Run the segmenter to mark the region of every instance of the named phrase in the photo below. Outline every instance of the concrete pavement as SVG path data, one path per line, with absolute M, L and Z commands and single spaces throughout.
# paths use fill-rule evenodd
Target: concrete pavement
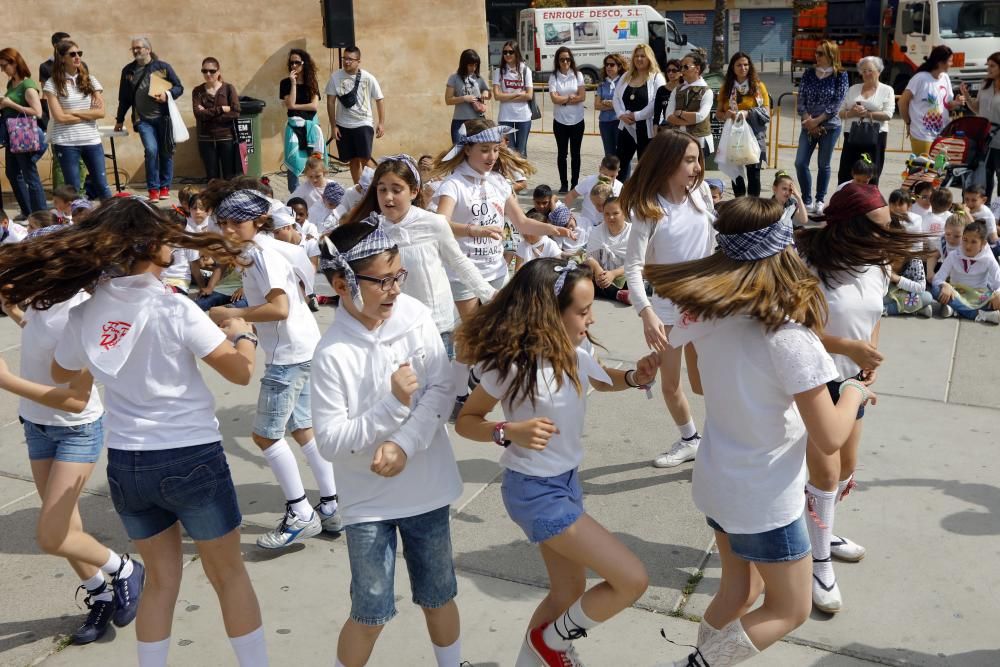
M 836 529 L 868 547 L 868 557 L 859 564 L 837 564 L 846 609 L 835 617 L 818 616 L 749 664 L 834 667 L 871 664 L 982 666 L 1000 664 L 1000 643 L 995 632 L 1000 576 L 992 565 L 1000 551 L 1000 491 L 994 447 L 1000 395 L 995 387 L 1000 363 L 994 352 L 1000 329 L 968 322 L 898 318 L 883 321 L 881 344 L 888 358 L 876 387 L 882 401 L 866 416 L 857 490 L 840 508 Z M 648 401 L 638 392 L 591 395 L 587 423 L 587 455 L 581 471 L 588 511 L 637 552 L 649 571 L 651 586 L 637 605 L 577 642 L 581 658 L 591 665 L 644 665 L 684 656 L 686 649 L 663 642 L 659 630 L 678 643 L 694 643 L 698 619 L 718 585 L 719 568 L 711 533 L 690 500 L 691 464 L 663 472 L 649 467 L 649 461 L 676 437 L 660 398 Z M 315 538 L 278 555 L 257 550 L 253 540 L 278 520 L 283 500 L 262 457 L 248 438 L 258 388 L 229 386 L 208 368 L 204 373 L 217 397 L 219 417 L 244 516 L 244 554 L 263 609 L 273 665 L 328 665 L 333 663 L 337 632 L 349 610 L 349 570 L 344 539 Z M 63 647 L 63 638 L 83 618 L 70 599 L 77 582 L 64 561 L 39 554 L 32 535 L 39 499 L 34 492 L 13 398 L 0 394 L 0 578 L 6 586 L 0 613 L 0 665 L 88 666 L 135 664 L 134 629 L 113 630 L 102 642 L 86 647 Z M 453 536 L 463 622 L 464 658 L 478 666 L 513 665 L 527 618 L 544 593 L 544 570 L 539 556 L 507 518 L 499 498 L 497 447 L 452 438 L 465 485 L 462 497 L 454 506 Z M 198 562 L 193 544 L 185 542 L 185 578 L 175 613 L 170 664 L 234 665 L 214 594 Z M 420 613 L 411 603 L 402 561 L 397 569 L 398 618 L 388 624 L 371 665 L 430 665 L 434 660 Z M 645 349 L 635 311 L 615 304 L 598 303 L 594 330 L 608 364 L 631 364 Z M 119 551 L 130 548 L 110 503 L 102 461 L 80 502 L 87 529 Z M 556 183 L 552 136 L 535 135 L 528 147 L 541 172 L 530 183 Z M 9 320 L 0 320 L 0 355 L 16 368 L 20 334 Z M 601 153 L 599 138 L 584 139 L 584 174 L 594 172 Z M 332 321 L 333 309 L 323 308 L 318 318 L 323 329 Z M 692 397 L 697 423 L 704 421 L 703 402 Z M 311 498 L 318 494 L 306 466 L 303 477 Z

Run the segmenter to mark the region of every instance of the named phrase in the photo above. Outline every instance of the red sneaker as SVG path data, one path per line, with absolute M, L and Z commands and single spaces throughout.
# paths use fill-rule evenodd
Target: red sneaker
M 566 652 L 553 649 L 546 644 L 543 637 L 543 632 L 551 624 L 547 623 L 528 631 L 527 644 L 545 667 L 583 667 L 571 645 Z
M 159 199 L 167 199 L 170 195 L 170 191 L 169 187 L 161 187 L 159 191 Z
M 160 197 L 158 190 L 148 190 L 148 198 L 150 202 L 158 202 Z
M 626 305 L 631 305 L 630 295 L 628 289 L 622 289 L 617 292 L 616 296 L 616 300 Z

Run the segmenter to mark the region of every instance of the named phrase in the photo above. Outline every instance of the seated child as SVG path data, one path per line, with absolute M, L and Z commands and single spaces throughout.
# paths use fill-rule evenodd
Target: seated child
M 199 288 L 207 286 L 200 270 L 200 266 L 194 263 L 199 259 L 199 251 L 189 248 L 173 248 L 171 252 L 171 265 L 163 269 L 160 277 L 161 281 L 176 293 L 188 295 L 193 276 Z M 166 209 L 164 212 L 173 224 L 182 229 L 187 226 L 187 218 L 180 212 L 173 209 Z
M 78 198 L 77 190 L 72 185 L 64 185 L 54 188 L 52 197 L 54 214 L 61 219 L 61 222 L 68 223 L 72 223 L 72 202 Z
M 563 227 L 576 231 L 577 238 L 573 239 L 569 237 L 559 237 L 558 241 L 561 247 L 563 259 L 576 259 L 578 263 L 583 263 L 589 232 L 592 227 L 577 224 L 575 217 L 568 207 L 561 205 L 548 214 L 548 221 L 558 227 Z
M 23 240 L 27 235 L 28 231 L 26 227 L 17 223 L 11 221 L 4 210 L 0 207 L 0 244 L 6 244 L 17 243 Z
M 328 216 L 329 212 L 323 201 L 323 194 L 328 183 L 325 164 L 323 158 L 316 156 L 310 156 L 307 160 L 302 176 L 303 180 L 290 196 L 302 198 L 307 204 L 308 208 L 308 220 L 317 225 L 321 224 Z
M 527 263 L 535 259 L 546 257 L 559 258 L 562 252 L 558 243 L 549 236 L 538 236 L 521 233 L 521 242 L 517 245 L 515 261 L 515 272 Z M 526 214 L 529 219 L 547 223 L 547 217 L 537 212 Z
M 838 185 L 837 189 L 838 191 L 849 183 L 855 183 L 861 185 L 869 185 L 875 175 L 875 168 L 870 156 L 866 153 L 852 165 L 851 173 L 852 179 Z
M 998 252 L 998 236 L 996 218 L 990 208 L 986 206 L 987 200 L 985 188 L 981 185 L 972 185 L 963 189 L 963 202 L 973 219 L 984 222 L 987 230 L 987 240 L 993 249 L 995 256 Z
M 208 231 L 210 213 L 204 198 L 199 192 L 189 198 L 188 205 L 187 230 L 193 233 L 200 233 Z
M 944 318 L 957 314 L 961 318 L 996 324 L 1000 324 L 1000 280 L 1000 267 L 990 251 L 986 239 L 986 225 L 978 220 L 967 225 L 962 235 L 961 252 L 950 253 L 933 279 L 930 293 L 942 304 L 941 313 Z
M 932 304 L 934 300 L 932 295 L 926 288 L 927 283 L 923 260 L 918 257 L 907 260 L 903 259 L 896 262 L 890 267 L 888 292 L 883 298 L 883 316 L 893 316 L 903 314 L 915 314 L 928 318 L 933 314 Z M 902 208 L 897 202 L 896 211 L 890 202 L 890 212 L 892 216 L 890 227 L 911 231 L 914 223 L 898 212 Z M 909 194 L 904 190 L 896 190 L 891 196 L 901 192 L 905 195 L 905 209 L 909 208 Z M 914 249 L 919 250 L 922 244 L 919 240 Z M 919 220 L 916 224 L 919 229 Z
M 326 184 L 323 194 L 323 202 L 327 210 L 327 214 L 321 224 L 323 234 L 339 224 L 339 218 L 335 212 L 343 200 L 346 191 L 341 184 L 332 181 Z M 306 238 L 314 239 L 318 239 L 320 233 L 312 222 L 306 221 L 299 223 L 300 230 Z
M 919 181 L 913 186 L 912 193 L 914 201 L 912 208 L 912 212 L 923 218 L 931 213 L 931 208 L 930 199 L 935 189 L 933 183 L 926 181 Z
M 917 214 L 911 210 L 913 202 L 912 198 L 909 192 L 901 188 L 890 193 L 889 202 L 890 214 L 899 220 L 901 227 L 911 233 L 920 234 L 922 226 L 922 218 Z
M 370 167 L 365 167 L 357 184 L 351 187 L 347 188 L 340 203 L 334 211 L 337 220 L 342 218 L 359 203 L 361 202 L 371 184 L 374 174 L 374 170 Z
M 303 223 L 307 221 L 308 217 L 308 205 L 306 201 L 299 197 L 293 197 L 287 200 L 286 205 L 287 206 L 292 209 L 295 214 L 297 224 L 301 227 Z
M 591 189 L 587 199 L 589 200 L 590 208 L 597 217 L 592 219 L 587 217 L 589 214 L 582 211 L 578 216 L 578 220 L 582 222 L 585 227 L 592 227 L 600 225 L 603 221 L 603 209 L 606 201 L 610 198 L 614 196 L 614 189 L 611 184 L 603 182 L 599 182 Z
M 78 198 L 71 203 L 70 210 L 71 214 L 70 217 L 74 224 L 81 224 L 95 207 L 95 204 L 86 198 Z
M 942 262 L 949 254 L 958 253 L 961 249 L 962 238 L 965 228 L 973 220 L 967 213 L 961 211 L 950 216 L 945 224 L 944 233 L 940 238 L 929 241 L 927 247 L 931 253 L 927 258 L 926 262 L 928 282 L 932 281 L 936 272 L 940 269 Z
M 712 178 L 708 178 L 704 180 L 708 184 L 712 198 L 713 204 L 716 205 L 722 201 L 722 197 L 725 191 L 724 182 L 720 179 Z
M 586 263 L 592 270 L 596 297 L 612 300 L 631 305 L 624 272 L 624 266 L 631 224 L 625 220 L 624 213 L 617 197 L 611 197 L 603 205 L 603 223 L 592 230 L 588 239 Z
M 190 217 L 190 208 L 192 198 L 200 192 L 200 188 L 197 186 L 188 184 L 183 186 L 182 186 L 178 192 L 178 204 L 182 211 L 181 211 L 185 217 Z
M 547 217 L 550 213 L 564 205 L 553 192 L 549 185 L 541 184 L 534 189 L 532 197 L 534 206 L 527 213 L 538 212 Z
M 594 209 L 588 196 L 596 185 L 600 183 L 605 183 L 611 186 L 611 195 L 616 197 L 621 193 L 622 183 L 617 180 L 620 168 L 620 162 L 618 157 L 613 155 L 606 155 L 600 163 L 598 174 L 584 177 L 577 184 L 566 196 L 564 202 L 567 207 L 572 207 L 578 197 L 584 197 L 581 212 L 583 217 L 595 225 L 600 224 L 602 220 L 602 215 Z
M 795 181 L 788 172 L 780 170 L 776 172 L 772 187 L 773 199 L 782 204 L 785 208 L 794 207 L 793 220 L 793 226 L 797 228 L 802 227 L 808 222 L 808 213 L 802 202 L 802 197 Z
M 952 213 L 953 197 L 949 189 L 945 188 L 941 188 L 933 191 L 930 198 L 931 209 L 930 213 L 922 216 L 922 232 L 937 237 L 943 233 L 945 224 Z

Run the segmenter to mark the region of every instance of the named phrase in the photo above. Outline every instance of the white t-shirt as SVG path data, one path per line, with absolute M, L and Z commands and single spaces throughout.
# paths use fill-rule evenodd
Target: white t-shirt
M 946 211 L 942 213 L 934 213 L 930 211 L 922 216 L 922 223 L 921 232 L 928 234 L 933 234 L 935 238 L 942 236 L 944 232 L 945 226 L 947 221 L 952 215 L 950 211 Z M 930 241 L 928 247 L 933 250 L 937 250 L 933 241 Z
M 533 88 L 532 73 L 523 62 L 515 73 L 504 66 L 494 69 L 492 83 L 499 86 L 503 94 L 523 93 Z M 529 102 L 525 101 L 521 102 L 513 101 L 509 102 L 500 102 L 497 118 L 498 122 L 526 122 L 531 121 L 531 112 Z
M 1 230 L 0 235 L 3 237 L 2 242 L 3 245 L 17 243 L 23 240 L 28 235 L 28 229 L 23 225 L 10 221 L 6 228 L 6 234 L 5 236 Z
M 464 162 L 442 183 L 435 196 L 438 206 L 442 197 L 449 197 L 456 203 L 450 220 L 454 223 L 503 227 L 505 203 L 512 193 L 510 185 L 502 175 L 493 171 L 484 175 L 478 174 Z M 462 237 L 457 240 L 462 251 L 474 263 L 486 281 L 496 280 L 506 275 L 507 267 L 503 257 L 503 241 L 484 237 Z M 449 272 L 449 278 L 454 280 L 455 276 Z
M 318 239 L 320 235 L 317 224 L 307 219 L 302 225 L 297 225 L 300 233 L 304 238 L 309 237 L 313 239 Z M 326 208 L 325 212 L 327 216 L 323 216 L 325 220 L 331 210 Z
M 532 244 L 522 238 L 517 247 L 516 251 L 516 255 L 527 262 L 540 258 L 559 258 L 561 255 L 561 249 L 557 243 L 547 236 L 542 236 L 537 243 Z
M 89 294 L 81 292 L 69 300 L 55 305 L 47 310 L 25 309 L 21 340 L 20 375 L 25 379 L 36 383 L 65 387 L 69 385 L 56 385 L 51 375 L 51 365 L 55 349 L 60 338 L 64 335 L 70 312 L 77 305 L 89 299 Z M 53 409 L 23 398 L 20 399 L 18 413 L 21 418 L 36 424 L 59 426 L 72 426 L 93 423 L 104 413 L 99 393 L 95 387 L 83 412 L 74 413 Z
M 883 297 L 887 292 L 889 284 L 888 271 L 879 266 L 859 267 L 860 276 L 844 272 L 831 281 L 833 287 L 829 287 L 821 281 L 821 288 L 827 300 L 829 308 L 829 315 L 824 332 L 832 336 L 856 340 L 870 341 L 874 330 L 880 319 L 883 307 Z M 861 369 L 855 362 L 845 355 L 835 354 L 833 358 L 836 365 L 839 380 L 843 380 L 856 376 Z
M 835 364 L 814 332 L 792 321 L 770 334 L 759 321 L 746 317 L 728 317 L 723 319 L 689 323 L 686 319 L 671 330 L 669 340 L 675 348 L 694 340 L 708 414 L 693 474 L 693 499 L 698 509 L 732 534 L 756 534 L 782 527 L 797 519 L 804 511 L 803 490 L 807 477 L 805 462 L 807 434 L 793 395 L 821 386 L 837 377 Z
M 576 235 L 575 239 L 567 237 L 559 237 L 558 241 L 563 251 L 566 253 L 572 254 L 587 247 L 588 240 L 590 232 L 595 228 L 585 220 L 581 221 L 577 219 L 577 224 L 575 229 Z
M 980 210 L 972 214 L 973 219 L 977 221 L 981 221 L 985 223 L 987 230 L 987 236 L 997 234 L 997 228 L 996 219 L 991 210 L 984 205 Z
M 335 218 L 332 226 L 328 220 L 323 223 L 329 228 L 336 225 L 341 218 L 342 218 L 358 204 L 362 201 L 366 193 L 361 190 L 359 185 L 355 185 L 347 188 L 340 203 L 332 214 Z
M 305 201 L 308 207 L 307 222 L 316 225 L 323 223 L 331 211 L 326 206 L 323 200 L 323 194 L 326 183 L 321 187 L 317 188 L 312 183 L 307 180 L 303 180 L 298 186 L 289 198 L 299 197 Z
M 185 248 L 174 248 L 171 253 L 172 261 L 171 265 L 163 270 L 161 274 L 161 279 L 165 284 L 179 287 L 186 290 L 190 287 L 191 279 L 191 272 L 190 263 L 200 258 L 199 254 L 196 250 Z
M 588 241 L 587 252 L 589 256 L 593 258 L 606 270 L 613 270 L 623 267 L 626 259 L 631 223 L 626 222 L 622 230 L 618 235 L 612 236 L 606 224 L 598 225 L 592 229 Z
M 97 381 L 104 385 L 107 414 L 105 425 L 107 446 L 112 449 L 139 451 L 162 450 L 214 443 L 222 440 L 214 410 L 214 399 L 199 371 L 197 363 L 224 342 L 225 335 L 194 302 L 184 295 L 170 293 L 155 297 L 158 302 L 151 308 L 148 322 L 141 331 L 129 357 L 114 378 L 89 363 L 82 343 L 82 325 L 84 312 L 91 303 L 85 303 L 71 311 L 64 335 L 57 343 L 53 359 L 66 370 L 89 369 Z
M 550 92 L 563 96 L 575 95 L 579 88 L 584 85 L 584 76 L 579 72 L 573 74 L 572 70 L 567 74 L 557 72 L 549 78 L 548 83 Z M 562 104 L 554 105 L 553 112 L 553 119 L 557 122 L 564 125 L 575 125 L 584 121 L 584 102 L 573 104 Z
M 909 106 L 910 126 L 910 133 L 914 138 L 924 141 L 933 141 L 950 121 L 950 113 L 947 106 L 953 99 L 953 89 L 948 73 L 942 73 L 936 80 L 929 72 L 918 72 L 909 82 L 906 88 L 913 96 Z
M 537 373 L 535 403 L 519 399 L 517 405 L 512 405 L 506 400 L 501 401 L 505 419 L 509 421 L 522 421 L 541 416 L 550 418 L 560 431 L 552 436 L 544 450 L 536 451 L 513 444 L 506 448 L 499 461 L 501 466 L 527 475 L 549 477 L 560 475 L 579 466 L 583 457 L 582 439 L 589 377 L 604 382 L 611 382 L 606 373 L 589 353 L 581 348 L 577 348 L 578 374 L 582 389 L 578 392 L 568 376 L 563 377 L 562 386 L 558 388 L 553 370 L 548 362 L 541 362 Z M 504 382 L 496 370 L 484 372 L 480 386 L 492 397 L 502 400 L 517 371 L 511 367 Z
M 361 78 L 358 83 L 357 100 L 354 106 L 349 109 L 344 108 L 339 99 L 336 99 L 336 123 L 339 127 L 348 128 L 356 128 L 365 126 L 374 127 L 373 102 L 385 98 L 375 77 L 365 70 L 360 69 Z M 329 96 L 335 96 L 345 94 L 354 89 L 356 75 L 349 75 L 342 70 L 332 73 L 324 92 Z
M 250 307 L 266 304 L 266 295 L 273 289 L 281 289 L 288 298 L 289 314 L 286 320 L 254 323 L 267 364 L 286 365 L 297 364 L 310 360 L 320 336 L 319 328 L 306 303 L 296 274 L 292 265 L 274 249 L 258 245 L 248 252 L 254 263 L 242 271 L 244 294 Z
M 575 188 L 576 193 L 582 198 L 582 202 L 581 211 L 584 217 L 591 221 L 595 225 L 600 224 L 603 218 L 597 211 L 590 198 L 590 193 L 601 177 L 598 175 L 590 175 L 581 179 Z M 619 197 L 622 187 L 622 182 L 616 179 L 612 179 L 612 196 Z
M 103 143 L 95 120 L 90 120 L 69 124 L 60 123 L 52 116 L 47 130 L 49 143 L 53 145 L 74 146 L 85 146 Z M 77 75 L 67 76 L 65 97 L 58 95 L 54 79 L 50 79 L 44 84 L 43 93 L 50 93 L 56 96 L 63 111 L 68 113 L 79 111 L 89 110 L 92 105 L 92 96 L 88 94 L 83 94 L 76 86 Z M 90 75 L 90 79 L 93 87 L 97 91 L 103 91 L 103 87 L 95 76 Z

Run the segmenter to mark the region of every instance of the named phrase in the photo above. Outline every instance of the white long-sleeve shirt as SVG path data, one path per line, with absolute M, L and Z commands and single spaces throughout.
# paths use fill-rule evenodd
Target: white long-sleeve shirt
M 449 360 L 429 310 L 415 299 L 401 293 L 396 300 L 391 317 L 371 331 L 342 308 L 317 346 L 312 367 L 311 403 L 316 442 L 322 455 L 336 466 L 340 512 L 346 525 L 414 516 L 449 504 L 461 495 L 462 484 L 444 423 L 454 401 Z M 388 441 L 398 444 L 407 454 L 406 466 L 398 476 L 388 478 L 377 475 L 369 469 L 378 445 Z M 409 362 L 419 381 L 419 389 L 411 398 L 410 407 L 400 403 L 391 392 L 391 375 L 403 362 Z
M 410 273 L 402 291 L 421 302 L 429 308 L 439 332 L 453 331 L 454 326 L 454 302 L 445 266 L 481 300 L 486 301 L 492 298 L 496 291 L 484 278 L 476 266 L 462 251 L 445 217 L 412 205 L 400 223 L 383 222 L 382 229 L 399 247 L 403 267 Z
M 663 73 L 658 73 L 654 76 L 648 77 L 646 82 L 647 104 L 640 110 L 633 113 L 636 123 L 645 121 L 647 137 L 651 139 L 654 135 L 653 128 L 653 122 L 656 91 L 662 86 L 667 85 Z M 628 111 L 625 107 L 623 96 L 629 84 L 623 77 L 616 84 L 612 100 L 615 116 L 620 117 Z M 635 126 L 627 125 L 620 120 L 618 128 L 627 130 L 635 137 Z
M 988 246 L 984 246 L 983 250 L 974 258 L 967 257 L 964 252 L 952 252 L 943 260 L 941 268 L 936 272 L 932 281 L 933 286 L 939 286 L 947 281 L 953 284 L 960 284 L 973 289 L 987 289 L 995 291 L 1000 289 L 1000 265 L 993 256 Z

